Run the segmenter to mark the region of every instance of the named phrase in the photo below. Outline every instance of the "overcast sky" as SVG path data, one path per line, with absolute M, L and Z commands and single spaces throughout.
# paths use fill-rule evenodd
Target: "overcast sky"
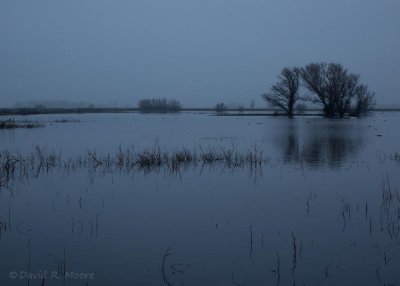
M 122 105 L 127 103 L 135 105 L 140 98 L 163 97 L 179 99 L 185 106 L 210 106 L 220 101 L 248 106 L 253 99 L 259 106 L 263 105 L 260 95 L 268 89 L 284 66 L 298 66 L 315 61 L 340 62 L 352 71 L 361 75 L 362 79 L 374 91 L 380 104 L 399 104 L 400 56 L 400 0 L 197 0 L 33 0 L 0 0 L 0 106 L 12 106 L 16 101 L 39 100 L 56 100 L 85 101 L 97 103 L 116 102 Z

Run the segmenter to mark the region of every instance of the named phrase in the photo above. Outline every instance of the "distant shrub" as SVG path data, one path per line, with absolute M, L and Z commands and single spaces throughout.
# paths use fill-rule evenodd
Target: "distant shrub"
M 226 109 L 226 105 L 222 102 L 218 103 L 215 105 L 215 111 L 223 113 L 221 112 L 224 112 Z
M 295 106 L 295 110 L 299 113 L 303 113 L 303 112 L 307 111 L 307 107 L 304 103 L 300 103 Z
M 138 107 L 141 112 L 177 112 L 181 111 L 182 107 L 181 103 L 179 101 L 175 100 L 168 100 L 165 98 L 160 98 L 158 99 L 143 99 L 138 102 Z

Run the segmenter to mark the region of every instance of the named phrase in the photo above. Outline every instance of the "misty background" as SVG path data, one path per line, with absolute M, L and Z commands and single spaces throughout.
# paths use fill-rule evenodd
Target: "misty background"
M 268 90 L 284 66 L 301 66 L 311 62 L 327 61 L 341 63 L 351 71 L 361 75 L 361 80 L 375 92 L 378 106 L 391 107 L 400 105 L 398 94 L 398 83 L 400 71 L 400 2 L 396 0 L 338 0 L 332 1 L 310 0 L 250 0 L 207 0 L 199 1 L 177 0 L 164 1 L 160 0 L 115 1 L 105 0 L 34 1 L 2 0 L 0 6 L 0 107 L 9 107 L 29 101 L 80 102 L 117 106 L 135 106 L 140 98 L 164 97 L 177 99 L 186 107 L 201 107 L 212 106 L 221 100 L 229 104 L 241 104 L 248 107 L 253 99 L 258 107 L 266 106 L 259 95 Z

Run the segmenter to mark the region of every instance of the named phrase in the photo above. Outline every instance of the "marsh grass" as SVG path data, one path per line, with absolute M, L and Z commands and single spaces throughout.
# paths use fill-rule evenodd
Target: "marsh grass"
M 171 247 L 168 247 L 163 256 L 162 262 L 161 265 L 161 273 L 162 279 L 165 285 L 171 286 L 173 285 L 169 280 L 167 276 L 166 271 L 167 258 L 173 254 L 172 251 L 173 245 L 169 246 Z
M 2 233 L 7 231 L 7 222 L 1 218 L 0 219 L 0 238 L 2 237 Z
M 37 177 L 42 174 L 55 170 L 70 172 L 85 169 L 91 172 L 112 173 L 116 171 L 128 173 L 137 171 L 147 173 L 163 169 L 171 173 L 179 173 L 182 169 L 197 165 L 206 166 L 216 166 L 230 169 L 245 168 L 249 168 L 252 170 L 258 170 L 264 165 L 268 163 L 268 159 L 264 157 L 263 153 L 255 148 L 242 153 L 233 147 L 229 148 L 209 148 L 206 150 L 199 146 L 200 151 L 184 148 L 171 152 L 164 151 L 156 144 L 154 147 L 142 150 L 137 150 L 133 147 L 122 149 L 121 147 L 114 153 L 101 154 L 95 151 L 89 150 L 85 154 L 76 156 L 63 157 L 61 153 L 49 152 L 38 146 L 30 153 L 26 155 L 6 151 L 0 152 L 0 187 L 7 187 L 10 181 L 16 179 L 26 179 L 30 177 Z

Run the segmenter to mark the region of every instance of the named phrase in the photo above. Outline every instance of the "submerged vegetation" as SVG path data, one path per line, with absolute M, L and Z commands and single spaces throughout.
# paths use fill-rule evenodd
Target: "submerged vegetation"
M 27 129 L 34 128 L 43 127 L 44 125 L 38 122 L 34 121 L 26 121 L 28 120 L 22 121 L 17 121 L 13 119 L 10 119 L 6 120 L 1 120 L 0 123 L 0 129 L 8 129 L 25 128 L 29 128 Z

